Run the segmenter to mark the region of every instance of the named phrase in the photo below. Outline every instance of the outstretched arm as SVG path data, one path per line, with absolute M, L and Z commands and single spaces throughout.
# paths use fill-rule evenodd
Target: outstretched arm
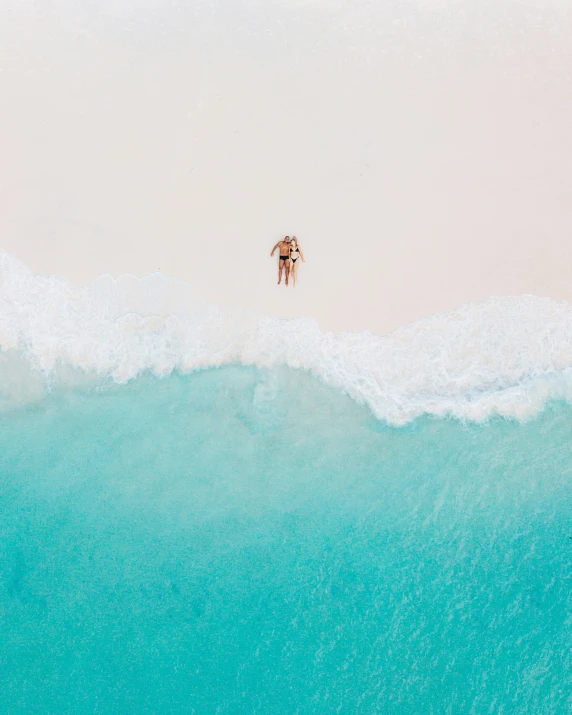
M 270 256 L 272 257 L 274 254 L 276 250 L 280 245 L 281 242 L 278 242 L 274 247 L 271 252 Z

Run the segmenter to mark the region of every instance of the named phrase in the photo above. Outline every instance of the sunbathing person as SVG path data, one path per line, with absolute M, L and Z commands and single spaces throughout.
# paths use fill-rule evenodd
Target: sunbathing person
M 287 287 L 289 278 L 290 266 L 290 239 L 287 235 L 285 238 L 277 243 L 272 250 L 270 256 L 273 256 L 277 248 L 281 249 L 279 253 L 278 276 L 278 284 L 282 283 L 281 282 L 283 270 L 285 273 L 285 284 Z
M 290 255 L 290 274 L 292 277 L 294 286 L 296 284 L 298 267 L 299 265 L 299 258 L 303 263 L 305 260 L 302 252 L 295 236 L 293 236 L 291 240 L 289 245 Z

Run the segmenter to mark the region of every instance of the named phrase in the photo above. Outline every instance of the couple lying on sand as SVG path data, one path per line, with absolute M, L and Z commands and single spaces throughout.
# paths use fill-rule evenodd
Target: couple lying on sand
M 283 270 L 285 271 L 285 284 L 287 287 L 290 274 L 292 275 L 294 285 L 296 284 L 298 265 L 298 259 L 300 258 L 302 262 L 306 261 L 294 235 L 291 240 L 287 235 L 283 240 L 278 242 L 274 247 L 270 255 L 272 257 L 278 247 L 279 250 L 278 284 L 282 283 L 281 282 Z

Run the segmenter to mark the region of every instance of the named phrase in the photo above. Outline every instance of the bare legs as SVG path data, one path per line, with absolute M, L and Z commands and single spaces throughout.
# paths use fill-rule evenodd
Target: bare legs
M 284 269 L 285 275 L 285 284 L 287 287 L 289 278 L 290 270 L 290 260 L 285 260 L 279 259 L 278 280 L 278 284 L 280 284 L 282 279 L 282 273 Z
M 296 285 L 297 275 L 298 265 L 298 261 L 294 262 L 290 261 L 290 274 L 292 278 L 293 282 L 293 285 Z

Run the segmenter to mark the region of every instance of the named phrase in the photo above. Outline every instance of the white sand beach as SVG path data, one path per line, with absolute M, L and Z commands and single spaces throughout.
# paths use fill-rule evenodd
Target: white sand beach
M 325 330 L 386 332 L 404 323 L 496 295 L 534 294 L 572 302 L 572 93 L 571 13 L 566 3 L 544 3 L 544 14 L 532 3 L 502 2 L 472 11 L 467 3 L 426 2 L 412 8 L 358 9 L 344 2 L 245 4 L 235 16 L 221 5 L 140 3 L 103 2 L 82 11 L 62 1 L 41 12 L 26 4 L 8 2 L 0 26 L 0 246 L 38 273 L 54 273 L 80 285 L 104 273 L 142 275 L 155 271 L 191 282 L 202 295 L 222 306 L 244 306 L 262 314 L 284 317 L 313 316 Z M 297 234 L 306 257 L 295 289 L 276 286 L 276 259 L 268 257 L 273 244 L 285 234 Z

